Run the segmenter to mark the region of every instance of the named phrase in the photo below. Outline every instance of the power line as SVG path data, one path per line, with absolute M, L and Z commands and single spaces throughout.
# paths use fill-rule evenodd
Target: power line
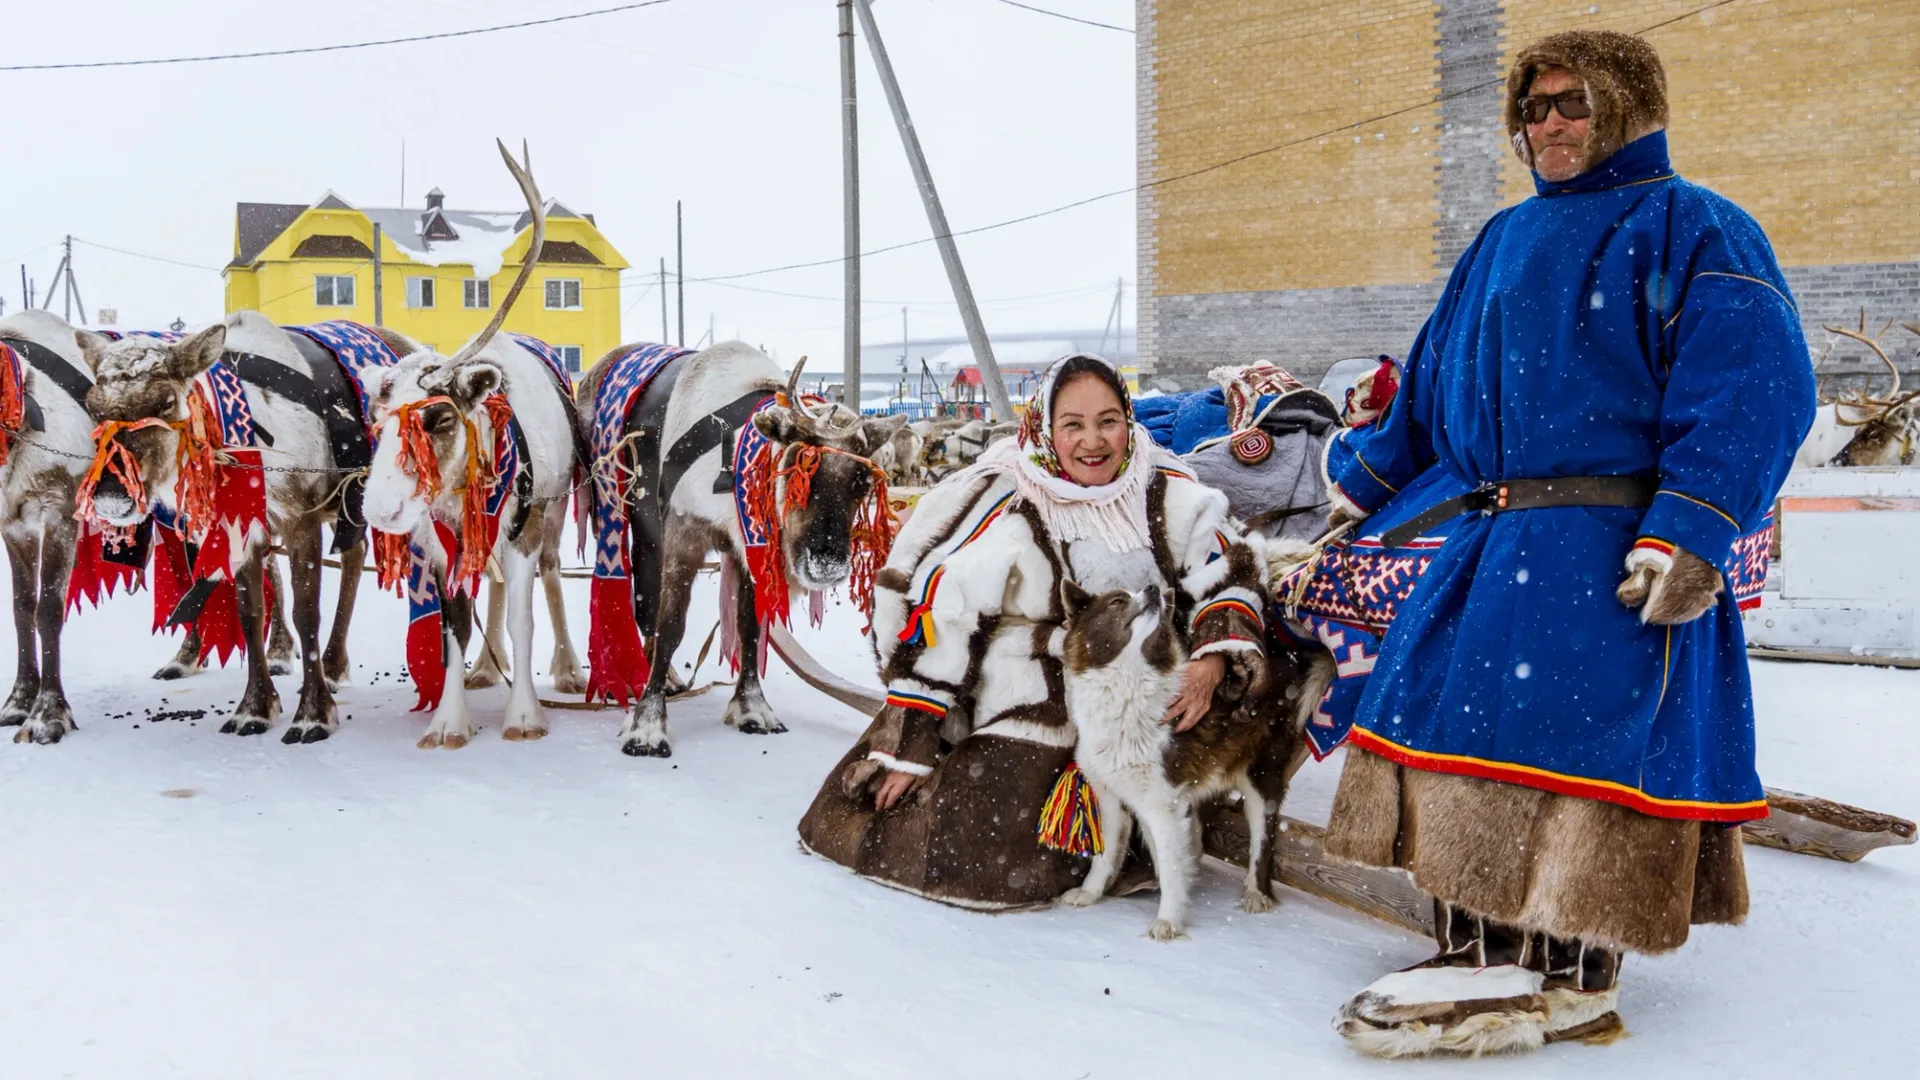
M 166 257 L 152 255 L 102 244 L 81 238 L 75 237 L 76 242 L 95 248 L 137 258 L 215 273 L 221 272 L 223 268 L 207 266 Z
M 1099 22 L 1054 11 L 1013 0 L 1000 0 L 1002 3 L 1029 11 L 1077 23 L 1131 34 L 1136 32 L 1131 28 Z
M 56 239 L 47 243 L 1 260 L 0 263 L 11 263 L 60 244 L 60 240 Z
M 636 2 L 582 12 L 490 26 L 352 43 L 235 53 L 148 59 L 10 65 L 0 66 L 0 72 L 126 67 L 178 64 L 324 53 L 473 36 L 572 21 L 666 4 L 671 0 L 641 0 Z
M 948 232 L 947 236 L 958 237 L 991 231 L 1047 217 L 1108 199 L 1189 179 L 1266 155 L 1437 105 L 1455 98 L 1467 96 L 1504 83 L 1503 77 L 1477 83 L 1463 89 L 1439 95 L 1427 101 L 1249 152 L 1186 172 L 1084 198 L 1052 208 L 981 226 Z M 788 264 L 768 269 L 691 279 L 687 281 L 714 283 L 792 270 L 839 264 L 845 261 L 843 257 Z M 1734 2 L 1730 0 L 1715 1 L 1642 29 L 1636 34 L 1645 34 Z M 862 252 L 861 258 L 934 242 L 944 237 L 934 236 L 895 244 Z

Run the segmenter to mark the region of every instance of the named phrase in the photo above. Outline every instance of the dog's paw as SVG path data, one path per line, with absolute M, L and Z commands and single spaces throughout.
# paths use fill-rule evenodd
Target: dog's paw
M 1098 902 L 1100 898 L 1098 894 L 1086 889 L 1077 887 L 1068 891 L 1060 896 L 1058 902 L 1060 906 L 1074 908 L 1083 908 Z
M 1182 928 L 1165 919 L 1157 919 L 1149 928 L 1147 935 L 1152 940 L 1164 942 L 1182 939 L 1187 936 Z
M 1244 890 L 1242 899 L 1239 906 L 1242 911 L 1252 914 L 1262 914 L 1272 912 L 1277 906 L 1276 898 L 1253 887 L 1249 887 Z

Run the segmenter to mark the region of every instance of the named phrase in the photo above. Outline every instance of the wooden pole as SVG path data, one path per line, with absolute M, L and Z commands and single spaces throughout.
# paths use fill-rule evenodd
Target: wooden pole
M 917 184 L 939 250 L 991 404 L 999 421 L 1013 420 L 1014 413 L 934 183 L 871 10 L 871 0 L 855 0 L 862 32 L 865 36 Z
M 681 202 L 676 199 L 676 291 L 678 310 L 676 343 L 682 348 L 685 343 L 684 264 L 683 218 Z
M 373 299 L 373 322 L 376 327 L 383 326 L 383 297 L 382 278 L 383 266 L 381 249 L 383 236 L 382 226 L 376 222 L 373 227 L 372 283 Z
M 843 210 L 844 230 L 843 277 L 843 400 L 857 410 L 860 398 L 862 329 L 859 174 L 855 43 L 852 0 L 838 0 L 839 41 L 842 105 Z
M 659 285 L 661 292 L 662 326 L 662 333 L 659 340 L 663 345 L 670 340 L 669 313 L 669 305 L 664 256 L 659 259 Z

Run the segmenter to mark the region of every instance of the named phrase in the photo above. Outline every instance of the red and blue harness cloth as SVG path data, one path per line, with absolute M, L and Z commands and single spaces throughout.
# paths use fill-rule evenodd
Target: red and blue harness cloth
M 1367 520 L 1363 537 L 1331 543 L 1318 560 L 1305 564 L 1275 584 L 1270 628 L 1318 643 L 1333 653 L 1337 676 L 1306 726 L 1307 743 L 1316 760 L 1328 756 L 1352 735 L 1359 706 L 1388 629 L 1449 536 L 1466 518 L 1458 518 L 1430 529 L 1414 540 L 1393 549 L 1383 546 L 1378 536 L 1452 494 L 1442 471 L 1432 469 Z M 1773 528 L 1771 518 L 1762 527 L 1737 539 L 1727 571 L 1727 588 L 1741 611 L 1759 607 L 1766 579 Z M 1297 608 L 1289 608 L 1294 596 L 1299 595 Z
M 204 600 L 191 622 L 201 641 L 201 663 L 214 654 L 223 667 L 235 652 L 245 652 L 246 636 L 240 620 L 235 575 L 250 537 L 267 537 L 266 490 L 257 426 L 237 370 L 223 358 L 194 380 L 193 392 L 208 402 L 217 421 L 216 478 L 211 520 L 194 520 L 183 512 L 156 505 L 153 514 L 158 542 L 154 557 L 153 628 L 156 632 L 173 627 L 182 601 L 197 589 L 204 591 Z M 277 601 L 263 580 L 263 606 Z
M 591 515 L 596 544 L 590 596 L 589 673 L 586 700 L 616 700 L 623 705 L 643 692 L 648 676 L 648 661 L 636 622 L 631 579 L 630 535 L 620 454 L 627 416 L 645 389 L 666 365 L 692 351 L 667 344 L 641 344 L 606 362 L 611 365 L 601 381 L 590 426 L 589 443 L 595 464 L 591 493 Z

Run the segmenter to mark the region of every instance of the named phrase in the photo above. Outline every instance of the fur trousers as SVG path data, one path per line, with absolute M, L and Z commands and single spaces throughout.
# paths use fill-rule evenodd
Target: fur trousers
M 1326 850 L 1337 856 L 1368 865 L 1409 869 L 1417 884 L 1442 901 L 1520 929 L 1576 939 L 1620 952 L 1662 953 L 1683 945 L 1693 924 L 1739 924 L 1748 911 L 1741 831 L 1715 823 L 1650 817 L 1614 804 L 1556 794 L 1513 784 L 1406 768 L 1350 745 L 1330 821 Z
M 911 793 L 886 811 L 876 811 L 868 793 L 848 794 L 842 780 L 850 766 L 865 759 L 878 732 L 872 726 L 830 772 L 798 827 L 804 848 L 872 880 L 936 900 L 976 910 L 1003 911 L 1045 906 L 1080 883 L 1088 870 L 1089 860 L 1041 847 L 1037 840 L 1038 819 L 1044 803 L 1073 752 L 991 735 L 976 735 L 961 740 Z

